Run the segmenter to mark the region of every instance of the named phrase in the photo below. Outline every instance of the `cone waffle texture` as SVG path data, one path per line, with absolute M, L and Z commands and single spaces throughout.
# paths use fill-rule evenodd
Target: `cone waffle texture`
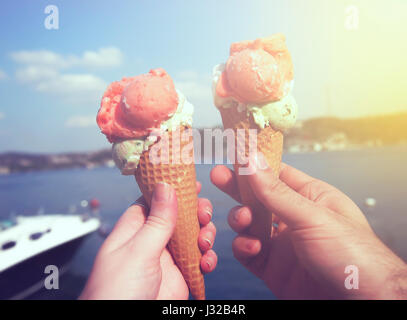
M 255 235 L 263 240 L 267 240 L 273 235 L 274 229 L 273 222 L 277 222 L 276 217 L 268 212 L 260 202 L 256 198 L 247 180 L 247 175 L 240 175 L 238 171 L 246 165 L 250 153 L 254 151 L 261 152 L 267 162 L 268 166 L 277 177 L 279 175 L 283 145 L 283 134 L 269 126 L 262 129 L 255 123 L 251 115 L 248 116 L 245 111 L 239 112 L 236 107 L 230 108 L 220 108 L 224 129 L 233 129 L 235 137 L 235 145 L 232 151 L 234 158 L 234 168 L 236 175 L 240 194 L 241 202 L 245 205 L 250 206 L 255 216 L 249 231 L 250 234 Z M 250 134 L 250 129 L 256 129 L 258 134 Z
M 135 174 L 136 180 L 146 200 L 150 204 L 153 190 L 155 185 L 160 182 L 164 182 L 172 186 L 176 191 L 178 203 L 178 215 L 176 227 L 173 235 L 169 243 L 168 247 L 175 261 L 188 285 L 191 295 L 196 299 L 202 300 L 205 299 L 205 288 L 203 275 L 200 268 L 201 253 L 198 244 L 198 237 L 200 229 L 197 213 L 197 203 L 196 178 L 195 166 L 193 160 L 193 139 L 192 134 L 188 135 L 187 129 L 183 127 L 175 131 L 167 132 L 154 144 L 148 150 L 143 152 L 140 158 L 139 164 Z M 159 163 L 152 159 L 151 152 L 154 152 L 155 159 L 160 159 Z M 181 138 L 184 134 L 189 137 L 186 140 Z M 188 154 L 185 158 L 190 160 L 181 159 L 182 155 Z

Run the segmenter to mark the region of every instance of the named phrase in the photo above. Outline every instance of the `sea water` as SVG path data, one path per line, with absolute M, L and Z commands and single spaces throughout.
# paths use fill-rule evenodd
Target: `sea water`
M 406 189 L 407 175 L 407 146 L 395 146 L 370 149 L 335 152 L 325 152 L 302 154 L 287 154 L 282 158 L 285 162 L 317 178 L 322 179 L 342 190 L 359 205 L 379 237 L 401 257 L 407 260 L 407 193 Z M 52 213 L 83 212 L 87 210 L 80 206 L 81 200 L 100 199 L 100 214 L 105 225 L 112 227 L 129 205 L 139 197 L 140 192 L 133 176 L 121 176 L 116 168 L 96 168 L 91 170 L 79 169 L 23 173 L 0 176 L 0 218 L 6 218 L 21 215 L 31 215 L 39 212 Z M 263 283 L 252 275 L 233 258 L 231 243 L 235 235 L 226 222 L 229 209 L 238 204 L 213 186 L 210 182 L 209 173 L 214 165 L 197 165 L 197 177 L 203 185 L 201 195 L 210 199 L 214 207 L 213 221 L 218 229 L 214 248 L 219 258 L 216 270 L 205 276 L 207 299 L 273 299 L 274 295 L 270 291 Z M 75 299 L 80 293 L 91 270 L 96 253 L 104 238 L 95 232 L 84 243 L 75 256 L 68 272 L 60 278 L 60 290 L 44 290 L 30 297 L 37 299 Z M 372 207 L 365 206 L 365 198 L 376 198 L 376 206 Z

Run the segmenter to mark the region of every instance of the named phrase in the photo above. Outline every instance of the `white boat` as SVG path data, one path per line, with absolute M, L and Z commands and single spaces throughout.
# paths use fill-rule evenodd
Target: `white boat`
M 70 261 L 84 239 L 100 227 L 100 219 L 86 215 L 70 215 L 54 214 L 28 217 L 17 217 L 14 223 L 0 223 L 0 299 L 22 299 L 41 289 L 44 285 L 44 281 L 47 275 L 44 271 L 48 265 L 54 265 L 58 267 L 60 275 L 66 271 Z

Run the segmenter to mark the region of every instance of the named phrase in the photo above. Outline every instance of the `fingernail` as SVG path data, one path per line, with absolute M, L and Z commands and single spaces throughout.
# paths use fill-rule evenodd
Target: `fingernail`
M 209 248 L 213 247 L 212 246 L 212 242 L 207 238 L 202 239 L 209 244 Z
M 171 186 L 165 183 L 157 183 L 155 187 L 153 196 L 155 201 L 162 202 L 168 202 L 170 199 L 172 194 L 172 190 Z
M 212 267 L 211 263 L 208 261 L 207 260 L 206 265 L 207 265 L 210 270 Z
M 205 214 L 206 212 L 211 220 L 212 217 L 212 209 L 210 207 L 206 207 L 204 210 Z
M 240 212 L 240 210 L 237 210 L 233 215 L 233 217 L 235 221 L 235 222 L 239 222 Z

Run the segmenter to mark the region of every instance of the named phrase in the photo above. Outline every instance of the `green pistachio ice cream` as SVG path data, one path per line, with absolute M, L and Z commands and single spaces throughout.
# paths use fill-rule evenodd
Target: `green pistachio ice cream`
M 212 90 L 213 91 L 214 103 L 217 108 L 229 108 L 237 106 L 238 112 L 245 112 L 248 114 L 252 114 L 255 122 L 259 127 L 264 129 L 265 127 L 270 126 L 277 130 L 284 132 L 294 126 L 297 119 L 298 111 L 297 104 L 291 93 L 293 83 L 292 81 L 286 84 L 283 91 L 288 93 L 279 100 L 263 103 L 241 103 L 232 96 L 226 98 L 218 96 L 216 92 L 216 87 L 218 84 L 221 73 L 225 70 L 225 64 L 220 64 L 214 67 L 213 73 Z
M 296 102 L 294 98 L 290 93 L 282 99 L 274 102 L 267 103 L 262 105 L 250 104 L 247 105 L 247 110 L 253 114 L 254 121 L 262 128 L 271 125 L 278 130 L 284 131 L 290 128 L 295 124 L 297 115 L 297 106 Z
M 135 172 L 139 163 L 141 154 L 149 149 L 149 147 L 157 141 L 160 132 L 171 131 L 182 125 L 192 127 L 192 122 L 193 108 L 192 104 L 187 101 L 182 93 L 177 90 L 179 101 L 176 112 L 167 120 L 162 123 L 159 130 L 153 130 L 151 134 L 146 137 L 137 139 L 129 139 L 113 143 L 112 149 L 113 159 L 116 165 L 120 170 L 123 175 L 133 175 Z

